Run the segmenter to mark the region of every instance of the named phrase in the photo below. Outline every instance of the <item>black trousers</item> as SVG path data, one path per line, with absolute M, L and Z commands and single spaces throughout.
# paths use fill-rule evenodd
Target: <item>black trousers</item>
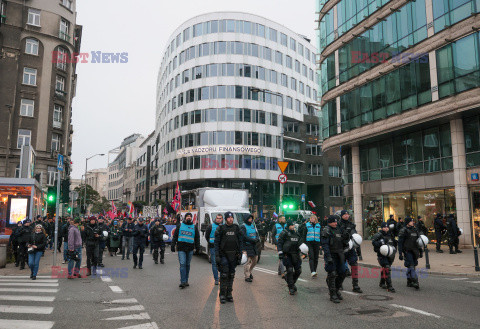
M 436 249 L 439 250 L 440 250 L 441 246 L 442 235 L 441 231 L 435 231 L 436 239 Z
M 143 255 L 145 251 L 145 245 L 143 244 L 138 244 L 134 243 L 133 248 L 133 257 L 134 265 L 137 265 L 137 261 L 139 266 L 142 266 L 143 262 Z M 137 252 L 139 252 L 139 256 L 137 259 Z
M 159 249 L 160 247 L 160 260 L 162 260 L 164 259 L 165 249 L 165 243 L 162 244 L 155 242 L 152 243 L 153 251 L 153 259 L 156 261 L 158 261 Z
M 20 267 L 25 267 L 25 263 L 28 262 L 27 248 L 26 243 L 20 243 L 18 247 L 18 261 L 20 265 Z
M 309 249 L 308 253 L 310 269 L 311 272 L 317 272 L 318 262 L 319 257 L 320 243 L 314 241 L 306 242 L 306 243 Z
M 92 266 L 96 267 L 98 264 L 98 258 L 99 248 L 98 244 L 94 244 L 96 245 L 88 245 L 86 246 L 87 266 L 88 269 L 91 269 Z

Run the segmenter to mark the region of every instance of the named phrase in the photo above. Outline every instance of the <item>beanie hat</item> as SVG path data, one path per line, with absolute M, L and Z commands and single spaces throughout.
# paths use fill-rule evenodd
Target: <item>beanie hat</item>
M 227 212 L 224 214 L 224 218 L 227 219 L 229 217 L 234 217 L 232 212 Z
M 394 215 L 392 214 L 390 214 L 389 218 L 392 219 L 394 218 Z
M 26 218 L 23 222 L 24 224 L 27 223 L 31 223 L 32 221 L 30 219 Z
M 293 220 L 289 219 L 287 220 L 286 221 L 286 226 L 287 228 L 291 226 L 292 225 L 294 225 Z
M 348 214 L 348 211 L 344 209 L 344 210 L 341 211 L 340 216 L 343 217 L 343 215 Z
M 407 224 L 413 221 L 413 219 L 412 218 L 408 216 L 409 217 L 406 217 L 404 221 L 405 221 L 405 224 Z
M 388 226 L 387 222 L 382 222 L 381 224 L 381 228 L 388 227 Z
M 333 215 L 330 215 L 327 220 L 327 223 L 333 223 L 337 221 L 337 216 Z
M 423 216 L 417 216 L 417 218 L 419 221 L 422 217 Z

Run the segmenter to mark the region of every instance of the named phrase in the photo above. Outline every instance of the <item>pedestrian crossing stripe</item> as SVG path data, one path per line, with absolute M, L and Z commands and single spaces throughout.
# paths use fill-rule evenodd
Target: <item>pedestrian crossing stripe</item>
M 19 329 L 50 329 L 54 326 L 54 322 L 50 321 L 27 320 L 16 320 L 4 319 L 0 319 L 0 328 Z

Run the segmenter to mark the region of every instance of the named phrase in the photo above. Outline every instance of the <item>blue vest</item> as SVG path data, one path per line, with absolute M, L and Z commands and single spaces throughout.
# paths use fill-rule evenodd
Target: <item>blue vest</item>
M 276 224 L 276 232 L 275 239 L 278 240 L 279 235 L 284 229 L 281 224 L 277 223 Z
M 214 222 L 213 224 L 212 222 L 212 228 L 209 239 L 209 243 L 214 244 L 215 234 L 215 233 L 217 229 L 219 225 L 220 227 L 220 225 Z
M 311 241 L 320 242 L 320 233 L 321 227 L 319 223 L 312 225 L 310 221 L 306 224 L 307 230 L 306 241 L 310 242 Z
M 195 231 L 195 227 L 193 224 L 189 225 L 182 223 L 180 226 L 179 230 L 178 241 L 181 242 L 189 243 L 193 244 L 194 243 Z
M 253 223 L 250 225 L 244 224 L 244 225 L 246 229 L 246 233 L 248 237 L 255 239 L 257 238 L 257 233 L 255 228 L 253 224 Z

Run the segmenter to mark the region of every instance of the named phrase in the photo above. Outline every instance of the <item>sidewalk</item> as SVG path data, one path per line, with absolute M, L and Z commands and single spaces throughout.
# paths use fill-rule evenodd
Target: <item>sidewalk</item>
M 51 275 L 53 263 L 53 250 L 46 250 L 43 257 L 41 257 L 38 275 Z M 27 264 L 28 260 L 25 265 L 25 270 L 19 270 L 19 267 L 15 267 L 15 263 L 7 263 L 6 267 L 0 269 L 0 276 L 7 276 L 26 275 L 30 275 L 30 269 Z M 64 264 L 62 266 L 63 257 L 63 253 L 57 253 L 57 261 L 55 265 L 65 267 L 68 265 Z
M 443 254 L 437 253 L 436 254 L 434 245 L 429 245 L 429 257 L 430 269 L 427 270 L 429 274 L 451 276 L 476 276 L 480 277 L 480 272 L 475 271 L 474 253 L 473 249 L 463 249 L 461 254 L 449 254 L 448 246 L 442 246 Z M 359 265 L 367 267 L 379 267 L 377 259 L 377 254 L 373 251 L 373 247 L 370 240 L 367 240 L 362 243 L 362 258 L 364 259 L 358 261 Z M 426 263 L 425 252 L 423 258 L 419 259 L 419 264 L 417 268 L 426 268 Z M 396 257 L 393 266 L 403 266 L 403 261 L 398 260 L 398 254 Z M 275 246 L 273 244 L 266 242 L 265 244 L 265 248 L 275 250 Z M 323 255 L 319 257 L 323 259 Z

